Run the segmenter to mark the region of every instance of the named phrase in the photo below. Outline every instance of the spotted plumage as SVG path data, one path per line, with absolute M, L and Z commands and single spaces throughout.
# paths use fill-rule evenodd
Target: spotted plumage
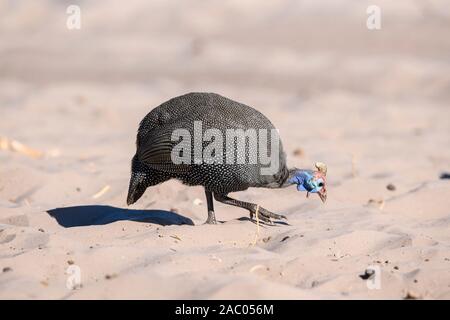
M 190 93 L 172 99 L 153 109 L 140 123 L 136 141 L 137 150 L 132 160 L 132 169 L 127 203 L 132 204 L 140 198 L 147 188 L 171 179 L 177 179 L 188 185 L 202 185 L 205 189 L 208 207 L 208 223 L 215 223 L 212 197 L 221 202 L 245 208 L 250 211 L 252 217 L 256 212 L 256 205 L 229 198 L 227 193 L 246 190 L 251 187 L 282 188 L 295 183 L 295 176 L 311 171 L 311 177 L 316 177 L 311 170 L 287 169 L 286 158 L 278 132 L 270 121 L 258 111 L 248 106 L 213 93 Z M 177 163 L 173 161 L 174 150 L 180 143 L 180 136 L 174 136 L 174 132 L 180 131 L 192 137 L 186 142 L 190 149 L 190 154 L 179 153 L 192 159 L 191 163 Z M 216 136 L 200 140 L 200 156 L 213 141 L 222 147 L 223 152 L 213 152 L 214 159 L 196 157 L 195 151 L 197 147 L 195 137 L 205 137 L 206 132 L 222 136 L 222 141 L 215 141 Z M 285 217 L 273 213 L 261 207 L 257 213 L 263 221 L 269 222 L 271 218 L 280 219 Z M 243 138 L 246 142 L 246 148 L 234 148 L 228 140 Z M 278 164 L 275 171 L 263 175 L 261 169 L 269 169 L 273 163 Z M 313 189 L 309 188 L 309 192 L 325 193 L 324 178 L 322 188 Z M 230 129 L 241 134 L 231 139 L 226 139 Z M 270 156 L 271 163 L 260 161 Z M 245 136 L 252 128 L 255 135 Z M 256 138 L 257 144 L 249 142 Z M 235 161 L 230 163 L 228 156 Z M 260 146 L 263 141 L 263 150 Z

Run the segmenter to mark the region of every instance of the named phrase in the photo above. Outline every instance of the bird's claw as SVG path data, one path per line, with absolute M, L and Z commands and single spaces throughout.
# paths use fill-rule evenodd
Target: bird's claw
M 217 224 L 217 223 L 214 212 L 212 211 L 208 211 L 208 217 L 204 224 Z
M 259 219 L 265 223 L 270 225 L 274 225 L 274 223 L 271 219 L 280 220 L 287 220 L 287 218 L 283 215 L 276 214 L 264 208 L 260 207 L 259 208 L 256 212 L 256 210 L 250 212 L 250 218 L 253 220 L 254 215 L 258 214 L 258 219 Z

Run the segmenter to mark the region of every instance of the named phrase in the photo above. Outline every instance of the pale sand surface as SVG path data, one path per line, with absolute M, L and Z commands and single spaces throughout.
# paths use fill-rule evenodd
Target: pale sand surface
M 382 31 L 368 31 L 365 27 L 367 1 L 248 1 L 212 2 L 151 1 L 127 1 L 126 7 L 122 1 L 0 1 L 0 136 L 18 141 L 45 154 L 37 159 L 12 150 L 0 150 L 0 298 L 55 299 L 109 298 L 292 299 L 310 298 L 355 299 L 377 298 L 400 299 L 408 295 L 428 299 L 450 299 L 450 181 L 438 179 L 441 173 L 450 171 L 450 6 L 447 1 L 378 1 L 383 10 Z M 323 205 L 316 195 L 307 199 L 293 187 L 283 190 L 253 189 L 233 195 L 288 216 L 289 226 L 262 227 L 255 245 L 256 226 L 244 210 L 216 203 L 216 215 L 223 223 L 214 226 L 201 224 L 206 220 L 206 206 L 202 187 L 187 187 L 174 180 L 149 189 L 141 200 L 128 209 L 125 203 L 137 124 L 150 109 L 170 98 L 191 91 L 213 91 L 254 107 L 266 114 L 280 131 L 291 165 L 310 169 L 316 160 L 328 163 L 328 202 Z M 82 8 L 82 30 L 69 32 L 65 27 L 66 5 L 77 2 Z M 381 288 L 370 290 L 360 276 L 369 265 L 381 267 Z M 74 291 L 66 288 L 68 264 L 80 267 L 82 287 Z M 389 183 L 395 184 L 396 191 L 386 190 Z M 196 226 L 177 224 L 192 221 Z

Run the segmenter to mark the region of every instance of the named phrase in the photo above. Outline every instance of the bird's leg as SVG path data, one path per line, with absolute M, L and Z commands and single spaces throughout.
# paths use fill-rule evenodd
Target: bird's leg
M 267 223 L 271 223 L 271 218 L 276 219 L 286 219 L 286 216 L 276 214 L 260 206 L 259 207 L 258 212 L 256 212 L 257 206 L 256 204 L 242 201 L 231 198 L 226 195 L 221 195 L 215 193 L 214 196 L 217 201 L 227 204 L 239 207 L 246 209 L 250 212 L 250 216 L 253 220 L 253 216 L 257 213 L 258 214 L 258 218 Z
M 205 191 L 207 202 L 208 217 L 205 223 L 208 224 L 217 224 L 214 211 L 213 201 L 212 192 L 205 190 Z

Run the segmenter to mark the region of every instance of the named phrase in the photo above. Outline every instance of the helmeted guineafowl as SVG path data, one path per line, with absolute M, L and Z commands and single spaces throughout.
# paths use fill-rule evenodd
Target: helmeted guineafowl
M 249 210 L 252 218 L 256 212 L 262 221 L 271 223 L 272 219 L 281 219 L 286 217 L 271 212 L 255 204 L 238 200 L 228 197 L 229 192 L 243 191 L 251 187 L 280 188 L 295 184 L 298 190 L 310 193 L 318 193 L 322 201 L 326 201 L 326 166 L 320 163 L 316 163 L 317 171 L 293 168 L 288 169 L 286 165 L 286 157 L 277 131 L 273 125 L 263 114 L 248 106 L 213 93 L 189 93 L 172 99 L 153 109 L 141 122 L 138 130 L 136 143 L 137 151 L 132 160 L 131 176 L 127 200 L 128 206 L 138 200 L 149 186 L 153 186 L 173 178 L 177 179 L 187 185 L 204 185 L 207 200 L 208 216 L 207 223 L 216 223 L 213 205 L 213 196 L 217 201 Z

